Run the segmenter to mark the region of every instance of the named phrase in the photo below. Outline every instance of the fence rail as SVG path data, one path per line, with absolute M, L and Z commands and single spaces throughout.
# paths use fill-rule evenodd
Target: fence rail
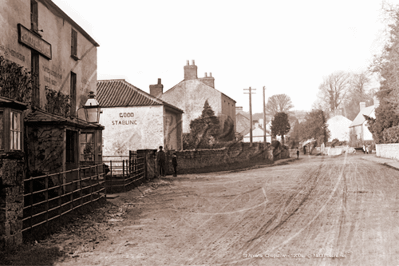
M 48 225 L 48 222 L 60 217 L 68 213 L 85 205 L 98 200 L 105 196 L 104 176 L 103 169 L 103 164 L 88 166 L 62 172 L 34 177 L 24 180 L 25 186 L 24 199 L 25 205 L 23 210 L 24 214 L 23 223 L 23 232 L 44 224 Z
M 142 182 L 145 177 L 145 161 L 143 157 L 139 157 L 137 155 L 129 157 L 129 160 L 125 160 L 117 161 L 113 160 L 107 161 L 103 161 L 108 168 L 105 178 L 106 183 L 107 193 L 114 192 L 126 191 L 129 186 L 135 183 L 137 184 L 140 182 Z

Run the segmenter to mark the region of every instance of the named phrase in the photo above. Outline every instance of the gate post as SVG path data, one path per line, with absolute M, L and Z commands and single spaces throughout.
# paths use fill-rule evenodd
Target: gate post
M 140 157 L 144 158 L 144 175 L 146 179 L 151 179 L 156 177 L 157 176 L 156 157 L 156 152 L 157 150 L 148 149 L 145 149 L 141 150 L 137 150 L 137 156 Z
M 4 250 L 6 248 L 14 248 L 23 242 L 22 232 L 23 226 L 24 190 L 25 169 L 24 168 L 24 153 L 19 151 L 9 152 L 0 156 L 0 250 Z

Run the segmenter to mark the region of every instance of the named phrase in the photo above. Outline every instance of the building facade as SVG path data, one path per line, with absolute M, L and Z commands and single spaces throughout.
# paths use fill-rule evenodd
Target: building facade
M 121 156 L 128 155 L 129 150 L 146 149 L 158 149 L 159 146 L 163 146 L 167 150 L 182 150 L 182 124 L 181 122 L 183 111 L 178 108 L 159 99 L 141 90 L 124 80 L 100 80 L 97 84 L 97 94 L 96 98 L 101 106 L 102 112 L 100 120 L 100 124 L 106 126 L 103 135 L 103 145 L 104 156 Z M 157 84 L 150 86 L 157 87 L 162 86 L 160 79 Z
M 328 140 L 329 141 L 333 141 L 331 140 L 337 139 L 340 141 L 349 141 L 350 139 L 349 126 L 351 125 L 352 121 L 351 121 L 347 118 L 341 115 L 335 115 L 327 120 L 327 122 L 328 128 L 330 132 L 330 136 Z
M 365 115 L 370 117 L 375 118 L 375 110 L 378 106 L 378 101 L 377 103 L 375 99 L 373 106 L 366 107 L 366 102 L 362 102 L 358 105 L 360 105 L 360 112 L 352 122 L 349 127 L 350 131 L 350 136 L 351 140 L 358 141 L 356 142 L 360 145 L 363 141 L 373 141 L 373 137 L 367 126 L 367 121 L 364 116 Z
M 225 132 L 232 130 L 232 136 L 234 136 L 236 119 L 235 108 L 236 101 L 219 91 L 215 89 L 215 80 L 211 73 L 207 74 L 206 72 L 203 78 L 198 78 L 197 73 L 197 67 L 193 59 L 191 66 L 187 60 L 187 66 L 184 66 L 184 80 L 165 92 L 158 88 L 155 90 L 150 90 L 151 94 L 183 110 L 183 133 L 190 133 L 190 122 L 195 119 L 201 116 L 205 101 L 207 101 L 218 118 Z
M 101 161 L 101 134 L 102 128 L 99 124 L 87 123 L 83 107 L 88 97 L 90 91 L 96 92 L 97 68 L 97 50 L 98 44 L 75 22 L 56 5 L 50 0 L 3 0 L 0 6 L 0 56 L 5 64 L 14 63 L 30 72 L 33 80 L 29 91 L 20 91 L 20 93 L 29 92 L 29 97 L 25 97 L 24 102 L 30 107 L 20 115 L 20 119 L 24 119 L 25 145 L 17 148 L 27 153 L 27 163 L 28 175 L 35 174 L 42 174 L 66 170 L 79 167 L 81 161 Z M 5 97 L 12 97 L 3 90 L 0 94 Z

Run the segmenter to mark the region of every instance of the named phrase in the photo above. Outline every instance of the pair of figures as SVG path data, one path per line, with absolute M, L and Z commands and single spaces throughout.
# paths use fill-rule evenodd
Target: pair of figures
M 166 176 L 165 165 L 166 158 L 165 153 L 163 150 L 163 146 L 160 146 L 157 155 L 157 161 L 159 168 L 159 172 L 160 176 Z M 177 156 L 175 151 L 172 155 L 172 163 L 174 170 L 174 176 L 177 176 Z

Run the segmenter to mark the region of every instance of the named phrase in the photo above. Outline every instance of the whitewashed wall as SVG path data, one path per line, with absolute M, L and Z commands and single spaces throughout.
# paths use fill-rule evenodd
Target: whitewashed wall
M 395 159 L 399 160 L 399 143 L 394 143 L 390 144 L 376 144 L 376 155 L 379 157 L 394 159 Z

